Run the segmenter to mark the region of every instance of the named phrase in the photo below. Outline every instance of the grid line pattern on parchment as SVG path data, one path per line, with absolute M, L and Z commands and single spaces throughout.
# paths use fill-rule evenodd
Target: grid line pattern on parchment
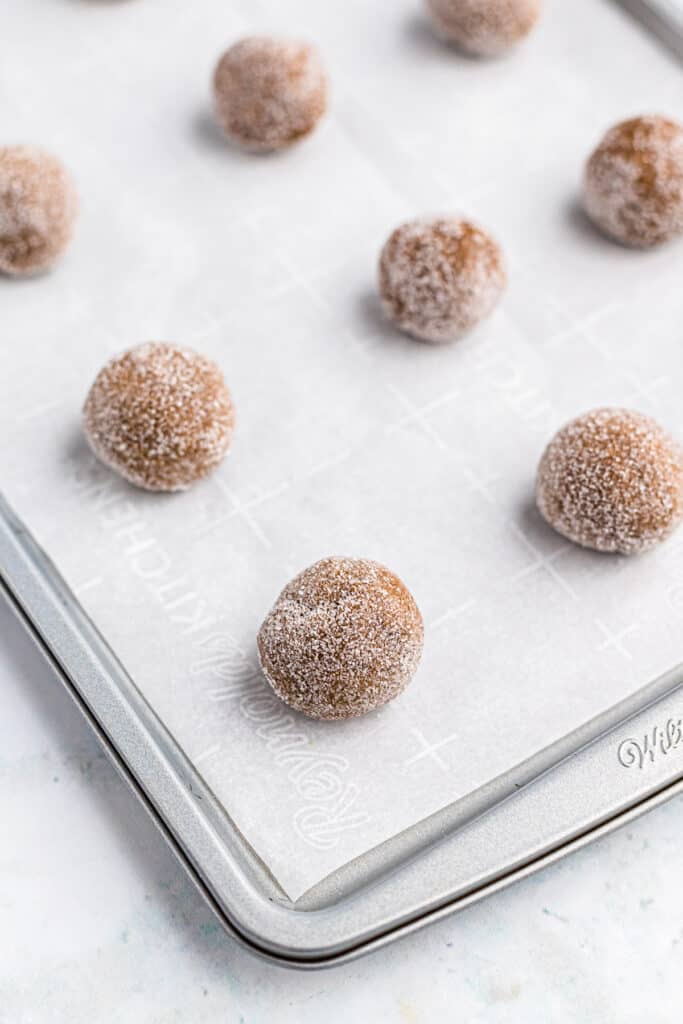
M 84 202 L 79 232 L 62 268 L 40 281 L 2 286 L 3 322 L 11 340 L 1 406 L 3 486 L 153 705 L 286 890 L 295 897 L 351 858 L 487 781 L 648 681 L 680 659 L 679 626 L 683 597 L 683 540 L 678 536 L 642 560 L 609 559 L 573 548 L 543 525 L 533 507 L 533 479 L 540 451 L 558 425 L 579 411 L 600 404 L 629 404 L 657 416 L 680 436 L 682 370 L 676 326 L 683 312 L 676 250 L 634 255 L 604 241 L 583 221 L 575 202 L 582 158 L 611 120 L 648 107 L 676 111 L 681 74 L 620 12 L 591 0 L 551 3 L 540 29 L 515 58 L 490 64 L 462 61 L 431 37 L 410 2 L 327 4 L 290 0 L 286 17 L 273 0 L 256 5 L 129 5 L 58 5 L 42 0 L 9 0 L 5 14 L 8 136 L 34 136 L 63 155 L 81 185 Z M 424 663 L 403 698 L 364 720 L 329 726 L 295 717 L 268 692 L 256 665 L 253 636 L 278 591 L 303 566 L 328 553 L 375 557 L 402 575 L 419 601 L 427 626 Z M 186 494 L 169 498 L 136 493 L 93 462 L 81 440 L 77 412 L 91 379 L 109 354 L 149 337 L 195 346 L 222 363 L 237 406 L 234 451 L 213 478 Z M 498 313 L 473 336 L 454 347 L 434 348 L 399 336 L 378 315 L 374 261 L 387 234 L 402 218 L 445 209 L 463 210 L 493 230 L 509 258 L 511 285 Z M 207 79 L 217 46 L 249 31 L 290 29 L 294 22 L 322 46 L 334 83 L 332 115 L 308 144 L 271 160 L 239 155 L 217 138 L 207 114 Z M 61 45 L 40 51 L 52 88 L 26 77 L 20 57 L 32 5 Z M 108 88 L 88 88 L 95 66 Z

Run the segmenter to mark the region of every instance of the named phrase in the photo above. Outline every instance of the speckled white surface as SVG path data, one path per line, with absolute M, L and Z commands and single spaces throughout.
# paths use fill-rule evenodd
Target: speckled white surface
M 0 722 L 0 1024 L 209 1024 L 312 1024 L 360 1021 L 424 1024 L 446 1021 L 461 1024 L 557 1024 L 573 1020 L 585 1024 L 669 1024 L 676 1018 L 683 953 L 683 890 L 679 881 L 683 828 L 683 803 L 678 799 L 561 863 L 483 903 L 354 964 L 317 974 L 294 973 L 259 961 L 224 935 L 141 809 L 121 783 L 63 689 L 4 607 L 0 604 L 0 691 L 4 700 Z

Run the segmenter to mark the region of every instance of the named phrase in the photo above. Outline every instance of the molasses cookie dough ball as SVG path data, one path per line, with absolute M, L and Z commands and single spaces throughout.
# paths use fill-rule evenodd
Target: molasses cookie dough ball
M 626 245 L 637 247 L 650 247 L 669 240 L 683 233 L 683 127 L 658 115 L 633 118 L 616 125 L 607 133 L 588 161 L 584 174 L 583 195 L 584 208 L 595 224 L 609 236 Z
M 29 275 L 48 269 L 57 261 L 70 240 L 77 212 L 76 190 L 65 168 L 56 157 L 33 146 L 0 146 L 0 273 L 18 276 Z
M 438 32 L 465 51 L 478 56 L 496 56 L 505 52 L 522 40 L 534 27 L 541 13 L 542 0 L 426 0 L 428 12 Z
M 418 219 L 399 226 L 390 236 L 381 253 L 379 267 L 379 289 L 385 313 L 399 328 L 422 340 L 436 343 L 449 342 L 460 338 L 491 313 L 500 299 L 507 280 L 502 252 L 496 241 L 483 229 L 459 217 L 443 216 L 430 219 Z
M 537 506 L 548 523 L 564 536 L 580 545 L 600 551 L 633 554 L 647 550 L 666 537 L 678 524 L 683 516 L 683 452 L 670 436 L 652 419 L 640 413 L 618 408 L 602 408 L 578 417 L 559 431 L 547 447 L 539 466 L 536 488 Z
M 237 42 L 220 59 L 214 74 L 214 92 L 216 116 L 225 134 L 241 145 L 252 150 L 268 151 L 282 149 L 311 133 L 326 110 L 328 90 L 327 78 L 317 51 L 307 43 L 264 37 L 250 37 Z
M 84 429 L 88 442 L 97 456 L 131 483 L 152 491 L 182 491 L 206 475 L 221 462 L 229 448 L 234 424 L 233 405 L 221 371 L 215 363 L 196 352 L 165 343 L 149 342 L 130 349 L 109 361 L 97 376 L 88 394 L 83 411 Z
M 298 575 L 284 588 L 258 633 L 258 650 L 263 671 L 277 695 L 290 706 L 316 719 L 342 719 L 363 715 L 394 699 L 407 685 L 418 667 L 423 647 L 423 622 L 418 607 L 404 584 L 390 570 L 371 560 L 331 557 L 319 561 Z

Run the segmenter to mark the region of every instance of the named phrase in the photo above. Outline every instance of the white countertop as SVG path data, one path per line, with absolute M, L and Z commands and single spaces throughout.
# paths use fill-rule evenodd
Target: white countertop
M 683 946 L 683 890 L 679 884 L 683 812 L 678 798 L 628 827 L 509 890 L 356 963 L 313 974 L 283 970 L 258 960 L 223 933 L 144 813 L 116 775 L 61 686 L 4 606 L 0 606 L 0 692 L 3 696 L 0 743 L 0 1024 L 46 1024 L 232 1022 L 245 1024 L 363 1020 L 415 1024 L 438 1021 L 548 1023 L 564 1021 L 669 1024 L 678 1004 Z

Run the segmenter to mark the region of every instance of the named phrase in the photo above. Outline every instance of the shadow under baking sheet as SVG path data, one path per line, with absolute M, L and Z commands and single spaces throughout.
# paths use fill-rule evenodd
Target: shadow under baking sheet
M 462 906 L 588 840 L 681 789 L 683 763 L 670 756 L 683 746 L 681 711 L 683 672 L 676 670 L 490 784 L 343 867 L 292 905 L 284 894 L 83 613 L 61 579 L 5 504 L 0 507 L 0 557 L 2 592 L 64 682 L 114 762 L 226 926 L 263 955 L 301 966 L 318 966 L 346 959 L 455 907 Z

